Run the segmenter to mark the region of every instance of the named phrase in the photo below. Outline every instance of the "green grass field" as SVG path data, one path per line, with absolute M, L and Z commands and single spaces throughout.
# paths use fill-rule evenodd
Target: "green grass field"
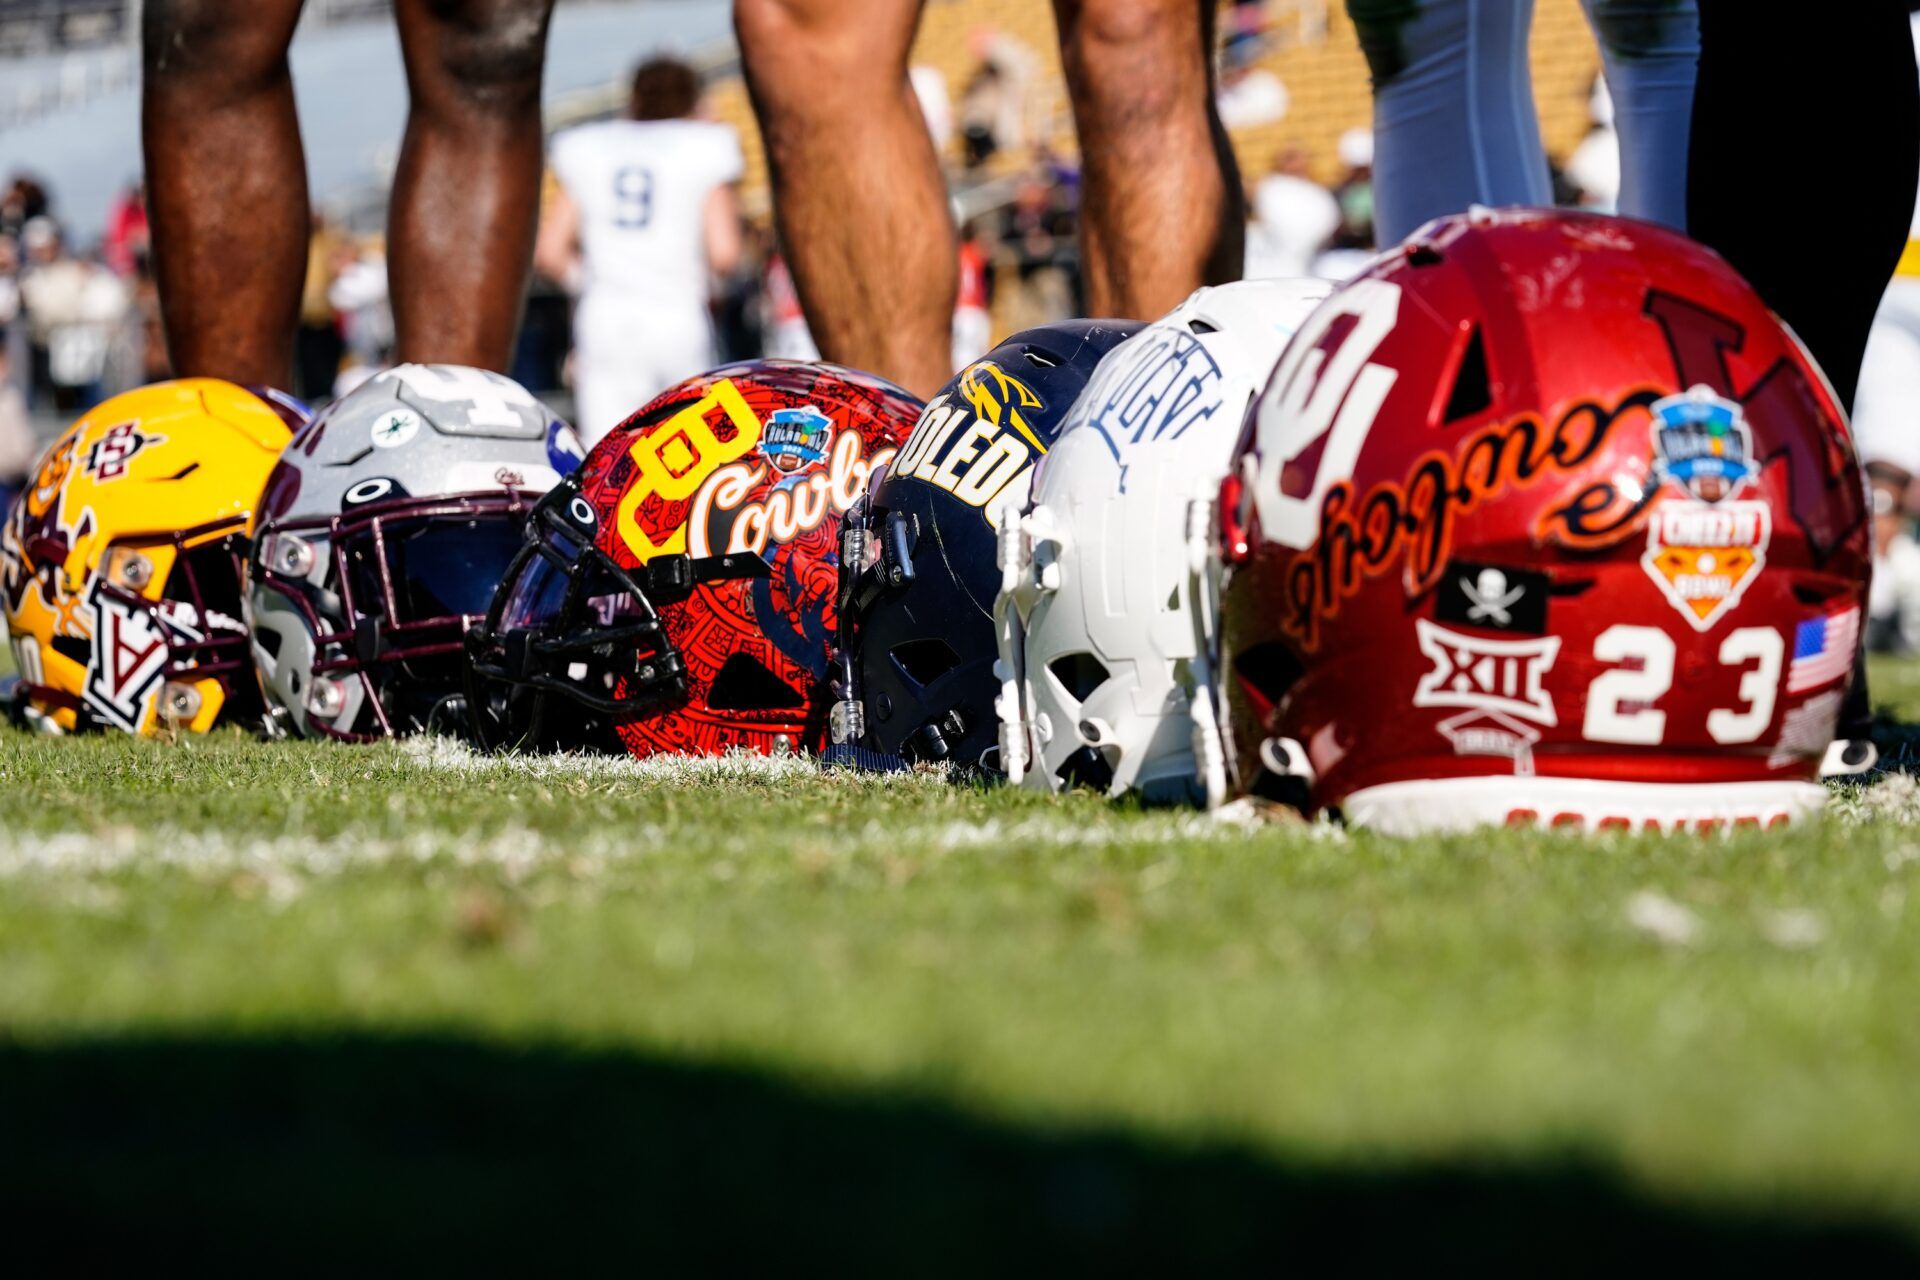
M 1332 1252 L 1346 1266 L 1429 1263 L 1438 1254 L 1583 1271 L 1711 1259 L 1760 1270 L 1920 1257 L 1920 790 L 1899 773 L 1842 794 L 1833 817 L 1789 837 L 1580 839 L 1508 832 L 1422 843 L 956 788 L 935 779 L 822 775 L 797 762 L 497 762 L 442 743 L 351 749 L 217 739 L 173 746 L 0 733 L 0 1211 L 16 1253 L 79 1262 L 154 1257 L 552 1267 L 580 1257 L 675 1265 L 838 1258 L 855 1270 L 977 1273 L 1007 1258 L 1143 1271 L 1183 1260 L 1267 1269 Z M 1885 666 L 1878 687 L 1898 722 L 1920 713 L 1920 671 Z

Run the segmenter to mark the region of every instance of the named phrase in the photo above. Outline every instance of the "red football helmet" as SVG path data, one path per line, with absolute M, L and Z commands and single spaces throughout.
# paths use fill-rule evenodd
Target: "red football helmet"
M 1434 222 L 1334 294 L 1298 332 L 1254 407 L 1220 502 L 1224 561 L 1221 654 L 1238 786 L 1259 791 L 1264 774 L 1308 778 L 1312 803 L 1385 830 L 1409 831 L 1526 821 L 1593 827 L 1772 825 L 1822 804 L 1817 775 L 1854 661 L 1869 565 L 1862 482 L 1842 414 L 1808 353 L 1735 272 L 1711 251 L 1655 225 L 1597 216 L 1519 209 L 1475 212 Z
M 595 445 L 578 472 L 550 491 L 530 516 L 526 545 L 507 572 L 485 623 L 468 634 L 469 696 L 477 734 L 490 745 L 626 750 L 634 754 L 717 754 L 732 748 L 820 750 L 829 709 L 828 644 L 835 623 L 839 519 L 864 490 L 869 472 L 892 456 L 923 412 L 919 400 L 877 378 L 828 364 L 768 361 L 730 366 L 685 382 L 660 395 Z

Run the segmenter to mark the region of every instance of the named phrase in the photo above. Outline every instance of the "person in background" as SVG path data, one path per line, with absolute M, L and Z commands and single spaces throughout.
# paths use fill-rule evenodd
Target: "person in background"
M 24 484 L 36 458 L 38 444 L 30 419 L 25 395 L 10 375 L 8 352 L 4 344 L 0 344 L 0 514 L 4 514 Z
M 305 0 L 146 0 L 142 12 L 142 128 L 157 283 L 174 367 L 181 376 L 216 376 L 245 385 L 288 386 L 311 227 L 310 203 L 288 53 Z M 546 39 L 553 0 L 393 0 L 411 101 L 388 214 L 398 358 L 506 370 L 525 292 L 538 205 L 542 147 L 540 100 Z
M 945 178 L 908 81 L 909 60 L 924 0 L 733 0 L 743 70 L 765 142 L 780 233 L 811 328 L 825 358 L 883 375 L 918 395 L 929 395 L 948 379 L 958 258 Z M 1148 319 L 1164 314 L 1200 285 L 1240 277 L 1245 219 L 1239 175 L 1213 100 L 1214 0 L 1052 0 L 1065 76 L 1086 171 L 1080 224 L 1089 314 Z
M 956 371 L 986 354 L 992 344 L 991 304 L 993 267 L 990 246 L 982 220 L 977 218 L 965 224 L 959 246 L 959 287 L 953 321 L 953 344 L 952 363 Z
M 1867 464 L 1873 524 L 1873 568 L 1869 599 L 1866 648 L 1874 652 L 1911 654 L 1920 650 L 1920 541 L 1915 540 L 1905 501 L 1912 488 L 1913 475 L 1890 463 L 1874 462 Z
M 1297 145 L 1288 145 L 1276 155 L 1271 172 L 1255 186 L 1250 203 L 1253 215 L 1247 237 L 1247 273 L 1250 278 L 1300 277 L 1312 274 L 1314 262 L 1342 225 L 1341 208 L 1333 195 L 1309 177 L 1307 152 Z
M 1382 243 L 1395 243 L 1434 217 L 1460 212 L 1472 205 L 1550 205 L 1553 190 L 1532 94 L 1527 43 L 1533 0 L 1346 0 L 1372 76 L 1377 164 L 1377 220 Z M 1601 49 L 1622 147 L 1621 212 L 1685 230 L 1689 129 L 1700 40 L 1695 0 L 1582 0 Z M 1790 27 L 1799 23 L 1768 20 L 1754 25 Z
M 131 278 L 150 254 L 150 232 L 145 200 L 144 184 L 135 182 L 117 199 L 109 210 L 102 248 L 102 256 L 106 265 L 122 278 Z
M 1743 0 L 1699 0 L 1700 50 L 1686 191 L 1686 232 L 1721 254 L 1793 330 L 1827 376 L 1843 411 L 1852 413 L 1877 308 L 1907 249 L 1920 185 L 1920 81 L 1910 0 L 1856 0 L 1797 13 L 1792 20 L 1757 17 Z M 1865 663 L 1857 667 L 1826 773 L 1862 772 L 1875 761 Z M 1754 175 L 1769 175 L 1766 199 L 1751 198 Z M 1786 154 L 1762 140 L 1784 137 L 1799 140 Z
M 709 307 L 714 278 L 732 272 L 742 253 L 743 235 L 737 191 L 744 164 L 736 136 L 727 126 L 694 118 L 702 94 L 697 72 L 679 60 L 655 57 L 634 72 L 627 116 L 566 130 L 553 140 L 551 163 L 557 186 L 542 217 L 535 252 L 536 269 L 578 294 L 575 323 L 576 426 L 589 446 L 662 390 L 714 365 L 714 332 Z
M 34 177 L 17 173 L 9 177 L 5 190 L 0 192 L 0 232 L 18 238 L 28 221 L 49 215 L 51 200 L 45 188 Z
M 330 288 L 352 257 L 351 248 L 325 217 L 315 212 L 308 243 L 307 262 L 295 341 L 295 377 L 293 388 L 295 395 L 311 403 L 330 397 L 346 349 L 337 315 L 329 297 Z
M 129 310 L 130 298 L 126 284 L 100 264 L 71 254 L 56 223 L 43 216 L 28 223 L 21 236 L 28 253 L 28 266 L 21 280 L 21 300 L 30 328 L 37 378 L 50 407 L 67 416 L 82 411 L 101 399 L 109 359 Z

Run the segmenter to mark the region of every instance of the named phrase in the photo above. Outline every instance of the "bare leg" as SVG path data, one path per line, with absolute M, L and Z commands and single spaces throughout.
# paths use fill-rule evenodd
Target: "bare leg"
M 160 304 L 174 371 L 181 376 L 217 376 L 244 384 L 286 387 L 292 373 L 292 348 L 305 269 L 310 217 L 304 162 L 286 56 L 302 0 L 146 0 L 143 21 L 142 131 Z
M 1066 77 L 1082 148 L 1085 183 L 1082 210 L 1083 253 L 1089 311 L 1096 315 L 1151 319 L 1166 313 L 1202 284 L 1239 279 L 1243 270 L 1244 204 L 1236 163 L 1213 104 L 1213 0 L 1054 0 Z
M 540 99 L 545 44 L 553 0 L 398 0 L 395 7 L 411 94 L 411 108 L 395 178 L 389 222 L 389 267 L 398 359 L 471 365 L 505 372 L 509 365 L 527 283 L 537 217 L 543 152 Z
M 825 358 L 880 374 L 925 397 L 950 377 L 952 311 L 957 288 L 957 247 L 939 163 L 907 79 L 908 56 L 921 0 L 735 0 L 734 17 L 748 83 L 767 146 L 779 233 L 813 336 Z

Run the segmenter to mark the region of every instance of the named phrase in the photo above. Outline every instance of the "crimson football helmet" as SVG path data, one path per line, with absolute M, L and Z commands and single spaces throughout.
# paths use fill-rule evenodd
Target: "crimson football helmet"
M 840 518 L 864 490 L 869 472 L 892 457 L 922 412 L 921 402 L 883 380 L 832 365 L 771 360 L 729 366 L 670 388 L 597 443 L 578 473 L 563 480 L 533 509 L 524 546 L 505 575 L 486 620 L 468 634 L 469 704 L 476 733 L 489 746 L 716 755 L 738 746 L 763 752 L 821 749 L 829 712 L 828 642 L 834 631 Z
M 1808 353 L 1735 272 L 1711 251 L 1655 225 L 1587 214 L 1485 209 L 1431 223 L 1327 300 L 1294 338 L 1254 406 L 1219 503 L 1224 582 L 1220 645 L 1237 783 L 1245 792 L 1304 778 L 1313 806 L 1341 810 L 1351 822 L 1402 832 L 1528 821 L 1593 828 L 1773 825 L 1821 806 L 1817 775 L 1854 662 L 1869 565 L 1862 484 L 1842 413 Z

